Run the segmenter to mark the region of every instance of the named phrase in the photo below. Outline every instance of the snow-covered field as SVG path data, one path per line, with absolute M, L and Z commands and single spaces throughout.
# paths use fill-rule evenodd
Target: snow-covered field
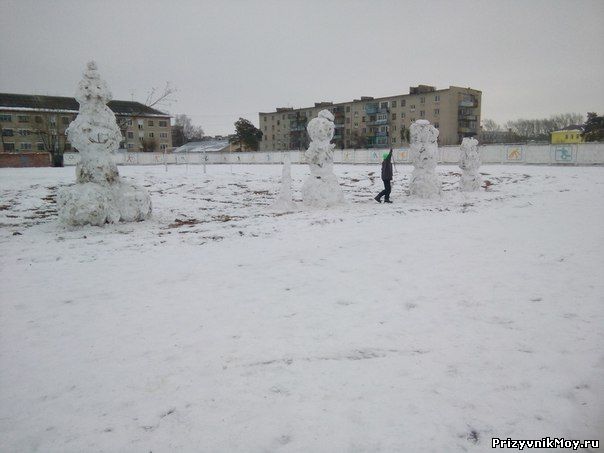
M 430 201 L 411 199 L 405 195 L 411 168 L 398 166 L 390 206 L 371 200 L 382 187 L 377 166 L 335 166 L 349 205 L 328 211 L 308 210 L 279 215 L 267 210 L 278 189 L 280 166 L 255 166 L 231 166 L 188 167 L 120 167 L 120 173 L 150 189 L 154 212 L 149 222 L 69 229 L 56 224 L 55 199 L 57 187 L 74 181 L 74 169 L 0 169 L 1 310 L 0 315 L 0 452 L 426 452 L 491 451 L 491 438 L 539 439 L 545 436 L 604 440 L 604 168 L 571 167 L 485 166 L 481 170 L 490 190 L 465 195 L 456 191 L 458 167 L 438 167 L 446 184 L 442 199 Z M 299 198 L 306 167 L 293 166 L 294 197 Z

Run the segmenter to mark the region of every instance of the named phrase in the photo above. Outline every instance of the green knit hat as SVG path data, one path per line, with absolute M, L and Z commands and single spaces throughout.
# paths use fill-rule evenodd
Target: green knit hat
M 384 160 L 388 157 L 389 153 L 385 152 L 384 152 L 382 156 Z

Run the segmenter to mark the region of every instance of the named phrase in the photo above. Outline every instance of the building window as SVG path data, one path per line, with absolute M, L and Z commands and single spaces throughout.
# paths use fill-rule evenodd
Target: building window
M 392 139 L 392 143 L 396 143 L 396 137 L 393 137 Z
M 434 127 L 438 129 L 439 127 L 439 123 L 435 123 L 434 126 Z
M 133 124 L 133 123 L 132 119 L 128 119 L 126 122 L 126 123 L 128 126 L 132 126 Z
M 380 121 L 386 120 L 387 119 L 387 115 L 385 114 L 378 114 L 377 116 L 377 120 Z
M 52 128 L 56 128 L 56 115 L 51 115 L 49 121 L 50 121 L 50 125 Z
M 29 136 L 31 133 L 31 131 L 27 129 L 20 129 L 19 131 L 19 135 L 22 136 Z
M 153 132 L 149 132 L 148 136 L 150 137 L 148 138 L 154 138 L 154 134 Z
M 411 111 L 415 111 L 415 105 L 410 105 L 410 109 Z
M 362 118 L 361 122 L 365 122 L 366 121 L 365 116 L 362 116 Z
M 12 122 L 12 116 L 8 114 L 0 114 L 0 122 Z
M 397 113 L 392 113 L 391 117 L 392 115 L 392 120 L 396 120 L 397 115 L 395 114 Z
M 154 121 L 152 120 L 148 120 L 148 126 L 154 126 Z
M 435 115 L 439 115 L 440 112 L 439 109 L 434 109 L 434 113 Z
M 8 137 L 12 137 L 14 134 L 14 133 L 13 129 L 2 129 L 2 136 Z
M 28 142 L 22 142 L 20 145 L 20 149 L 23 150 L 32 150 L 32 144 Z
M 167 121 L 163 120 L 159 121 L 159 127 L 167 127 Z
M 34 116 L 34 122 L 38 124 L 42 123 L 42 117 L 40 116 Z
M 435 99 L 434 97 L 435 102 L 439 102 L 440 100 L 440 95 L 435 95 Z
M 394 100 L 392 102 L 392 108 L 396 108 L 397 104 L 397 102 L 398 101 Z
M 141 130 L 143 129 L 143 125 L 140 121 L 138 124 L 138 129 Z
M 420 116 L 422 119 L 425 115 L 425 112 L 426 111 L 422 110 L 420 112 Z
M 36 147 L 38 152 L 39 151 L 44 151 L 44 143 L 41 142 L 37 142 Z
M 30 120 L 28 115 L 18 115 L 18 122 L 23 123 L 28 123 Z
M 388 108 L 389 104 L 388 101 L 383 101 L 385 102 L 381 102 L 380 107 L 380 108 L 385 109 L 383 108 Z
M 63 126 L 64 125 L 68 125 L 70 121 L 69 122 L 70 118 L 69 117 L 63 116 L 61 118 Z
M 346 112 L 349 113 L 351 109 L 350 110 L 350 106 L 346 106 Z
M 167 144 L 163 143 L 161 144 L 160 145 L 160 150 L 166 150 L 167 148 Z
M 15 149 L 15 144 L 13 143 L 4 143 L 4 145 L 3 146 L 5 151 L 14 151 Z
M 132 131 L 128 131 L 127 134 L 127 138 L 129 139 L 133 139 L 134 137 L 134 133 Z
M 165 132 L 160 132 L 160 138 L 168 138 L 168 134 Z
M 349 117 L 346 118 L 346 123 L 349 124 L 351 123 L 351 118 Z
M 134 144 L 132 143 L 128 143 L 127 148 L 130 149 L 134 148 Z
M 420 103 L 423 104 L 425 103 L 425 96 L 421 96 L 420 99 Z
M 265 121 L 267 121 L 267 117 L 265 115 L 264 120 Z
M 405 112 L 401 112 L 401 117 L 402 119 L 405 118 L 406 115 Z
M 280 123 L 280 120 L 277 120 L 277 124 L 279 127 Z
M 407 106 L 406 105 L 406 100 L 402 99 L 404 100 L 401 100 L 401 107 Z

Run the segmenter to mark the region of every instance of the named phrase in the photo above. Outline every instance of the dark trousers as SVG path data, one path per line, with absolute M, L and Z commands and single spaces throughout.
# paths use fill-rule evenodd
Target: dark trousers
M 384 190 L 379 193 L 377 197 L 379 199 L 381 199 L 383 195 L 386 199 L 384 200 L 389 200 L 391 191 L 391 181 L 389 180 L 382 180 L 384 184 Z

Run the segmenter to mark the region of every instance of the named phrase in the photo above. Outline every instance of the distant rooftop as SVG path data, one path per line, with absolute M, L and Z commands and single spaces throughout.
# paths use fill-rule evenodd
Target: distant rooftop
M 18 94 L 6 93 L 0 93 L 0 109 L 23 110 L 40 110 L 70 112 L 78 112 L 79 108 L 79 104 L 76 99 L 71 97 L 49 96 Z M 115 114 L 122 115 L 132 115 L 136 114 L 141 115 L 166 116 L 170 115 L 137 102 L 131 101 L 112 100 L 108 102 L 108 106 Z
M 177 148 L 172 152 L 177 153 L 183 153 L 181 152 L 190 153 L 217 152 L 222 150 L 227 147 L 229 144 L 228 140 L 224 139 L 223 140 L 209 139 L 211 140 L 206 140 L 191 142 L 189 142 Z

